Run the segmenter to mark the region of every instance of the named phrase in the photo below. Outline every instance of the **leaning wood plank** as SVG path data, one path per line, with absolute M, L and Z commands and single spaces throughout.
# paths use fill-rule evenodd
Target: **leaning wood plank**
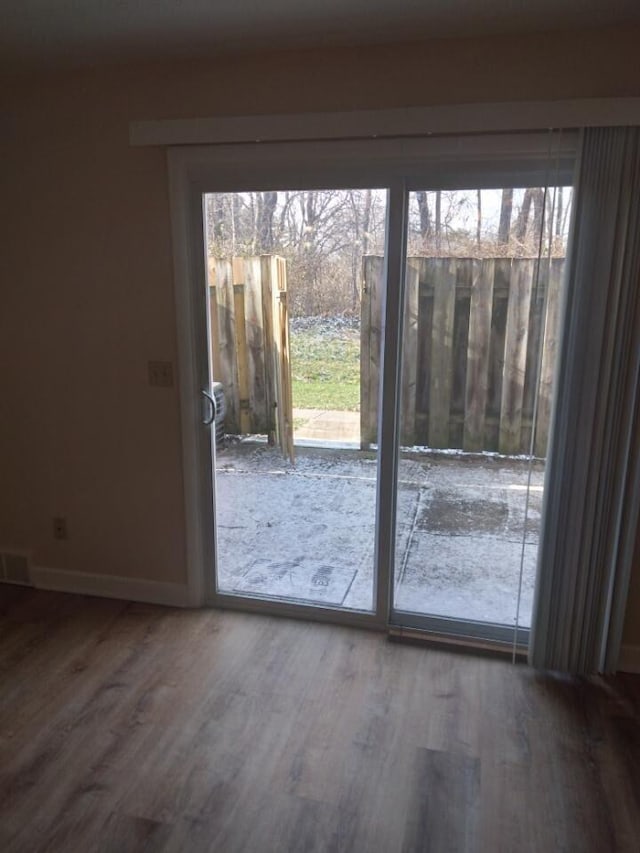
M 283 384 L 285 380 L 282 368 L 282 344 L 280 301 L 280 280 L 281 272 L 280 263 L 281 259 L 274 256 L 274 265 L 272 271 L 271 289 L 272 307 L 273 335 L 274 369 L 275 404 L 275 417 L 276 441 L 284 456 L 288 454 L 287 445 L 285 412 L 285 402 L 286 390 Z
M 464 449 L 470 451 L 482 451 L 484 447 L 484 439 L 487 397 L 492 301 L 494 274 L 494 260 L 490 259 L 474 260 L 470 304 L 470 314 L 468 348 L 463 445 Z
M 369 435 L 373 444 L 377 443 L 378 423 L 379 393 L 381 370 L 382 321 L 384 274 L 384 258 L 378 256 L 373 258 L 372 273 L 370 280 L 370 337 L 369 360 L 369 392 L 367 421 L 369 425 Z
M 244 275 L 244 264 L 237 263 L 240 259 L 233 259 L 233 285 L 236 328 L 236 353 L 238 369 L 238 375 L 240 426 L 240 434 L 249 434 L 251 430 L 251 423 L 249 393 L 249 382 L 245 312 L 245 286 L 244 281 L 240 282 Z
M 372 274 L 372 257 L 364 256 L 362 263 L 362 284 L 360 298 L 360 438 L 361 448 L 365 449 L 371 442 L 371 428 L 368 422 L 370 383 L 370 371 L 371 365 L 369 356 L 370 348 L 370 281 Z
M 549 273 L 542 354 L 536 422 L 535 426 L 534 455 L 545 459 L 547 451 L 553 394 L 553 380 L 558 348 L 559 321 L 561 298 L 561 289 L 565 263 L 564 258 L 556 258 L 551 261 Z
M 249 388 L 249 405 L 251 420 L 251 432 L 263 434 L 268 433 L 267 401 L 266 392 L 263 303 L 261 289 L 261 263 L 258 257 L 244 258 L 245 270 L 245 319 L 247 350 L 247 361 Z
M 510 290 L 505 339 L 505 359 L 501 406 L 499 451 L 506 454 L 515 454 L 523 451 L 521 439 L 524 387 L 526 364 L 533 275 L 535 271 L 535 261 L 530 259 L 519 259 L 514 262 Z
M 278 285 L 277 292 L 278 304 L 277 308 L 279 316 L 280 358 L 281 393 L 283 432 L 283 440 L 282 444 L 283 452 L 294 464 L 295 456 L 293 429 L 293 395 L 291 371 L 289 321 L 286 261 L 282 258 L 277 258 L 277 279 Z
M 361 432 L 361 447 L 366 448 L 377 442 L 378 391 L 380 380 L 380 355 L 382 308 L 381 298 L 382 292 L 382 277 L 384 273 L 384 258 L 377 256 L 368 256 L 363 259 L 363 284 L 361 298 L 361 401 L 360 409 Z
M 402 356 L 401 411 L 401 441 L 404 446 L 412 447 L 417 443 L 416 432 L 416 402 L 418 347 L 419 293 L 420 259 L 408 258 L 406 272 L 404 318 L 403 323 Z
M 232 266 L 230 260 L 216 259 L 214 263 L 217 300 L 218 306 L 218 340 L 217 355 L 219 363 L 219 370 L 214 369 L 214 376 L 220 375 L 220 380 L 224 386 L 225 401 L 226 405 L 225 433 L 236 434 L 240 432 L 240 401 L 236 344 L 235 307 Z
M 456 259 L 434 259 L 430 260 L 433 270 L 434 292 L 433 323 L 430 364 L 431 378 L 429 389 L 429 445 L 434 448 L 450 448 L 449 428 L 453 373 L 453 329 L 456 293 Z
M 275 354 L 274 331 L 273 280 L 277 274 L 275 269 L 276 260 L 274 256 L 262 255 L 260 260 L 261 293 L 262 303 L 264 346 L 265 400 L 265 416 L 268 441 L 271 445 L 275 444 L 276 438 L 276 422 L 275 413 L 278 397 L 276 358 Z

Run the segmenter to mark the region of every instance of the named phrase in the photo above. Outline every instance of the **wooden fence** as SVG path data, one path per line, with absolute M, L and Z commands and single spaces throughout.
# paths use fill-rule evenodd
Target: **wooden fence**
M 534 455 L 546 457 L 551 407 L 552 380 L 556 353 L 561 281 L 565 259 L 560 258 L 538 262 L 534 259 L 408 258 L 403 336 L 403 368 L 401 394 L 401 445 L 457 448 L 469 451 L 497 451 L 507 454 L 529 453 L 535 416 Z M 383 257 L 367 256 L 364 260 L 361 317 L 361 442 L 364 447 L 376 443 L 382 312 Z M 539 403 L 534 406 L 539 374 Z
M 232 434 L 267 434 L 271 443 L 278 441 L 286 455 L 293 457 L 293 422 L 288 321 L 286 260 L 276 256 L 265 256 L 225 259 L 209 259 L 209 294 L 211 357 L 212 376 L 223 384 L 226 404 L 225 432 Z

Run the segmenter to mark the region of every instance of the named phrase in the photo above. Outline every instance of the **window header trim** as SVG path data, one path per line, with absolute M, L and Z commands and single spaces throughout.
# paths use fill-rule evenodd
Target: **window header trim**
M 421 137 L 442 134 L 488 133 L 602 126 L 640 125 L 640 98 L 588 98 L 553 101 L 505 102 L 442 105 L 383 110 L 358 110 L 346 112 L 331 112 L 238 116 L 203 117 L 199 118 L 132 121 L 129 127 L 130 145 L 137 146 L 211 145 L 238 143 L 410 137 Z

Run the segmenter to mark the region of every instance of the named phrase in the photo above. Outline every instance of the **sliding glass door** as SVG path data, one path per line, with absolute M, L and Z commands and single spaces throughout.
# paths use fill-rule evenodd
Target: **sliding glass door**
M 466 189 L 415 189 L 407 195 L 407 243 L 400 385 L 395 566 L 392 622 L 440 632 L 503 641 L 526 642 L 532 611 L 558 336 L 561 293 L 571 206 L 571 188 L 563 185 L 482 187 L 471 184 Z
M 171 153 L 179 293 L 192 294 L 182 322 L 195 333 L 196 344 L 182 354 L 183 425 L 192 442 L 186 452 L 190 506 L 197 507 L 190 534 L 208 600 L 214 604 L 382 627 L 391 624 L 504 641 L 526 641 L 541 523 L 546 447 L 551 424 L 552 388 L 576 139 L 571 135 L 531 134 L 218 147 Z M 193 431 L 193 399 L 202 407 L 197 431 Z
M 378 416 L 382 307 L 384 300 L 387 191 L 368 187 L 317 189 L 304 187 L 204 194 L 209 317 L 209 346 L 214 393 L 219 401 L 214 467 L 216 551 L 214 587 L 219 601 L 320 609 L 337 613 L 374 614 L 376 593 L 375 554 L 378 475 Z

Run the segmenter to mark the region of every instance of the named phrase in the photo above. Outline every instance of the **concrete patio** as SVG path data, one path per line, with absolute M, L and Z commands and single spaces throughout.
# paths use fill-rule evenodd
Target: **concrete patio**
M 220 590 L 230 593 L 281 599 L 358 610 L 371 610 L 375 521 L 376 459 L 373 453 L 299 446 L 295 466 L 283 459 L 276 448 L 243 440 L 219 451 L 217 466 L 217 509 Z M 399 610 L 510 625 L 515 624 L 521 557 L 523 561 L 522 597 L 518 624 L 530 625 L 542 496 L 543 464 L 534 462 L 525 537 L 523 541 L 528 472 L 528 462 L 503 457 L 412 453 L 402 457 L 399 479 L 395 601 Z
M 347 446 L 360 447 L 360 413 L 356 411 L 341 411 L 303 408 L 293 408 L 294 440 L 296 444 L 310 446 Z

